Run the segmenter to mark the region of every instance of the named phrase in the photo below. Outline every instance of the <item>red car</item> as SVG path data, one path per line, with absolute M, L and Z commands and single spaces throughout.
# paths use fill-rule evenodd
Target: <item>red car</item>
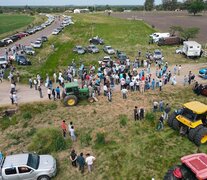
M 19 32 L 21 33 L 15 34 L 20 38 L 22 38 L 28 36 L 30 34 L 23 32 Z
M 197 153 L 199 154 L 194 154 L 185 156 L 181 158 L 182 165 L 174 166 L 176 167 L 169 169 L 164 178 L 164 180 L 206 180 L 207 178 L 207 154 L 201 153 Z

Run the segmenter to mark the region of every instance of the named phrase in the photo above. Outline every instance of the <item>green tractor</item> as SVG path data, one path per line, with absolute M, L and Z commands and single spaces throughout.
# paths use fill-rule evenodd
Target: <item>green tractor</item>
M 67 106 L 73 106 L 77 105 L 78 101 L 81 99 L 88 99 L 89 102 L 92 103 L 94 102 L 94 98 L 90 97 L 89 96 L 89 89 L 87 88 L 82 88 L 84 89 L 79 88 L 78 83 L 79 82 L 73 82 L 69 83 L 66 83 L 64 86 L 64 90 L 62 96 L 64 101 L 64 105 Z

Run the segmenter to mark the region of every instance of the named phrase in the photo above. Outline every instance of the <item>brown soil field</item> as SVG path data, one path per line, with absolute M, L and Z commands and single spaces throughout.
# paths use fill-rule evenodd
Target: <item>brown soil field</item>
M 200 32 L 195 40 L 203 44 L 207 44 L 207 35 L 206 37 L 207 31 L 207 13 L 205 12 L 196 16 L 191 15 L 189 14 L 185 11 L 176 12 L 162 11 L 144 12 L 140 11 L 140 12 L 117 13 L 112 13 L 112 16 L 120 18 L 127 19 L 143 20 L 148 24 L 163 32 L 169 31 L 169 27 L 177 25 L 177 26 L 188 27 L 196 27 L 200 28 Z

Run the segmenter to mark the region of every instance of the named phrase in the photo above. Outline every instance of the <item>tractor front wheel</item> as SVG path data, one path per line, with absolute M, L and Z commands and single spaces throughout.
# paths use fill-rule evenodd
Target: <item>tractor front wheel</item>
M 201 146 L 199 145 L 203 144 L 207 142 L 207 128 L 204 127 L 200 129 L 195 136 L 194 141 L 194 142 L 197 146 Z
M 75 106 L 78 102 L 78 100 L 76 96 L 72 95 L 68 96 L 67 95 L 64 99 L 64 102 L 65 106 Z
M 175 118 L 174 120 L 173 118 L 172 127 L 175 131 L 176 130 L 180 130 L 181 125 L 179 121 Z

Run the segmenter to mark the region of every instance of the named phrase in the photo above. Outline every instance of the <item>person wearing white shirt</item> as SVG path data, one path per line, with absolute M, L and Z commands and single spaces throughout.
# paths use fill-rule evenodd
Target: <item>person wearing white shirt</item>
M 91 172 L 92 171 L 92 167 L 93 163 L 94 162 L 96 158 L 88 153 L 87 155 L 86 153 L 86 157 L 85 161 L 88 167 L 88 171 Z
M 57 80 L 57 76 L 55 72 L 53 75 L 54 82 L 55 84 Z

